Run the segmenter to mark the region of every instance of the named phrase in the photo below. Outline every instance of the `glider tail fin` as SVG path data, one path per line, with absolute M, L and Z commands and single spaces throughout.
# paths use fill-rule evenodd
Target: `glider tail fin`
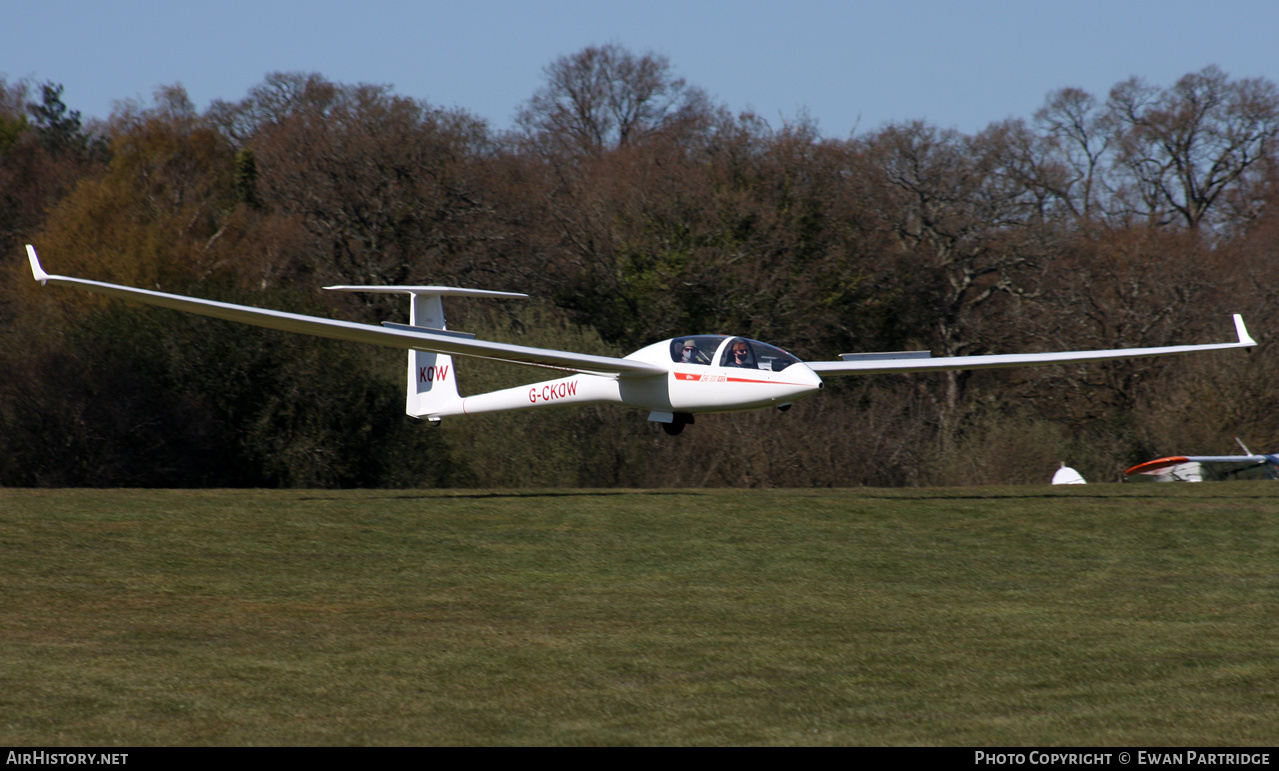
M 449 412 L 453 414 L 461 401 L 452 356 L 446 354 L 410 349 L 407 356 L 406 415 L 438 422 L 440 413 Z M 386 326 L 409 331 L 427 332 L 470 338 L 474 335 L 447 331 L 441 299 L 444 295 L 479 297 L 521 298 L 527 294 L 437 286 L 329 286 L 327 290 L 403 294 L 411 296 L 409 326 L 384 322 Z
M 417 350 L 408 350 L 406 414 L 419 418 L 438 412 L 460 400 L 452 356 Z M 437 294 L 413 293 L 411 300 L 410 325 L 443 330 L 445 326 L 441 295 Z

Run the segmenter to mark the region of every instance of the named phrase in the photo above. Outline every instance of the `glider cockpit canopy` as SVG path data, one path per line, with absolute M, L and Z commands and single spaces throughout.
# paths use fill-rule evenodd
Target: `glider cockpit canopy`
M 718 335 L 692 335 L 673 338 L 670 344 L 671 360 L 677 363 L 688 363 L 709 366 L 713 364 L 724 367 L 733 367 L 774 371 L 781 371 L 801 360 L 776 346 L 747 338 Z

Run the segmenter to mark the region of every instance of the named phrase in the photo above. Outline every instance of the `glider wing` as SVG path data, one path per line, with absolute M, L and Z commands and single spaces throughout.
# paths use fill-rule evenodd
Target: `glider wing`
M 632 360 L 469 339 L 444 332 L 404 326 L 391 328 L 304 315 L 183 296 L 95 281 L 48 274 L 42 269 L 34 247 L 26 245 L 34 277 L 42 284 L 52 284 L 210 317 L 278 330 L 402 349 L 412 349 L 454 355 L 475 357 L 592 374 L 627 376 L 666 375 L 666 368 Z
M 1185 354 L 1186 353 L 1254 347 L 1256 343 L 1249 334 L 1240 314 L 1233 314 L 1238 341 L 1229 343 L 1046 353 L 1008 354 L 931 358 L 924 352 L 908 352 L 900 354 L 844 354 L 841 361 L 805 362 L 810 368 L 821 375 L 843 375 L 897 373 L 985 369 L 1100 361 Z

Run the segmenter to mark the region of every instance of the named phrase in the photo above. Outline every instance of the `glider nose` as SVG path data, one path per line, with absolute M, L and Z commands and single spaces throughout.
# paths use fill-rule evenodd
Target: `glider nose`
M 822 389 L 824 385 L 819 375 L 804 363 L 800 362 L 786 369 L 784 373 L 789 374 L 794 370 L 794 374 L 791 379 L 797 387 L 798 392 L 795 394 L 795 398 L 803 398 L 815 394 Z

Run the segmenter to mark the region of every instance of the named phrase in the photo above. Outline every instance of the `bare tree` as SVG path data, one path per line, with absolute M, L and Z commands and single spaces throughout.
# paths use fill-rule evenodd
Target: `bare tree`
M 1265 79 L 1229 80 L 1226 74 L 1214 65 L 1182 77 L 1172 89 L 1161 91 L 1134 77 L 1113 88 L 1107 105 L 1121 127 L 1119 163 L 1129 179 L 1129 210 L 1159 223 L 1180 219 L 1189 230 L 1217 224 L 1213 206 L 1232 188 L 1256 185 L 1262 160 L 1273 154 L 1273 143 L 1279 131 L 1279 88 Z
M 414 100 L 392 95 L 383 86 L 341 86 L 308 79 L 274 79 L 227 115 L 253 116 L 242 125 L 254 131 L 245 137 L 245 147 L 252 151 L 254 194 L 275 216 L 297 220 L 312 237 L 308 269 L 329 280 L 395 284 L 428 274 L 437 279 L 458 273 L 458 260 L 467 260 L 467 248 L 486 236 L 479 232 L 491 210 L 473 176 L 488 136 L 484 124 L 462 112 L 435 109 Z
M 332 107 L 341 95 L 342 88 L 316 73 L 290 72 L 275 72 L 267 75 L 264 82 L 252 88 L 245 99 L 234 103 L 215 99 L 205 116 L 237 145 L 241 145 L 252 135 L 281 124 L 292 116 L 305 113 L 319 116 Z
M 1104 212 L 1108 200 L 1107 159 L 1113 152 L 1115 142 L 1113 118 L 1091 94 L 1077 88 L 1064 88 L 1049 94 L 1044 106 L 1035 113 L 1035 123 L 1044 134 L 1053 163 L 1039 181 L 1076 219 L 1089 220 Z
M 673 76 L 668 58 L 651 53 L 639 57 L 614 43 L 600 47 L 590 46 L 571 56 L 560 57 L 545 68 L 546 83 L 519 112 L 516 124 L 544 147 L 567 149 L 577 152 L 592 154 L 627 146 L 673 126 L 695 119 L 706 112 L 707 98 L 701 90 L 687 86 L 684 80 Z
M 1006 338 L 1007 329 L 985 325 L 999 299 L 1033 296 L 1033 286 L 1045 249 L 1047 232 L 1028 211 L 1025 187 L 1007 172 L 1005 149 L 998 132 L 970 137 L 917 122 L 889 127 L 868 139 L 883 176 L 885 226 L 893 231 L 899 246 L 931 281 L 935 343 L 943 356 L 983 353 L 990 345 L 989 331 Z M 940 416 L 944 434 L 957 425 L 961 398 L 969 372 L 945 372 L 946 393 Z

